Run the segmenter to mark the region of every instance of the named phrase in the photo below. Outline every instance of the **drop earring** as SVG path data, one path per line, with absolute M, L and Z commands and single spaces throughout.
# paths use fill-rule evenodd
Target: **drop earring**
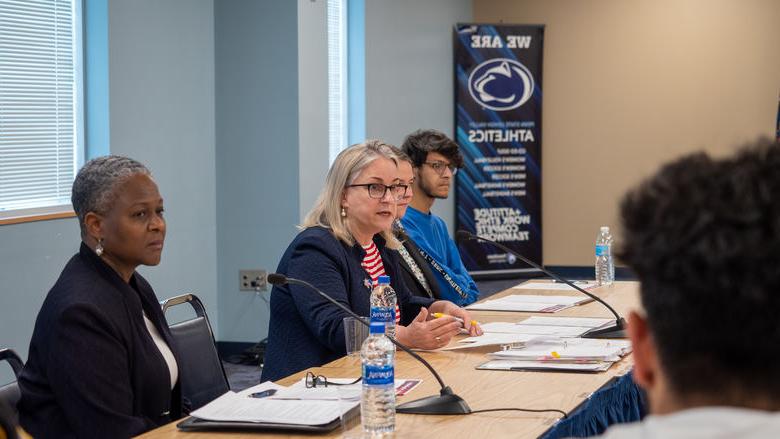
M 341 210 L 341 217 L 346 217 L 346 211 L 344 207 L 342 207 Z
M 104 249 L 102 245 L 103 240 L 104 239 L 100 238 L 95 248 L 95 253 L 99 256 L 103 255 Z

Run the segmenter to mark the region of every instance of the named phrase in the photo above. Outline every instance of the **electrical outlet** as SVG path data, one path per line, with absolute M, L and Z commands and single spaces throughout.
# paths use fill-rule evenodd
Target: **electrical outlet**
M 241 291 L 266 291 L 267 289 L 266 270 L 258 269 L 239 270 L 239 286 Z

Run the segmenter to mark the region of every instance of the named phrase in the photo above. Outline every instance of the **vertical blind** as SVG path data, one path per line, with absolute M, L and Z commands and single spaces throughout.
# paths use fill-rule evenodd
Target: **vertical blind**
M 10 210 L 69 205 L 70 192 L 77 165 L 77 79 L 78 63 L 75 0 L 0 0 L 0 214 Z

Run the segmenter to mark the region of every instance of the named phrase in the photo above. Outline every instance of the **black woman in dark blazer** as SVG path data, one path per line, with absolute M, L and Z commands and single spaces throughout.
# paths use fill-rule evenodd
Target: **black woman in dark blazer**
M 21 425 L 35 438 L 121 438 L 134 436 L 181 417 L 181 400 L 175 349 L 157 298 L 148 282 L 134 270 L 140 265 L 157 265 L 160 261 L 166 231 L 162 198 L 147 168 L 132 159 L 116 156 L 106 156 L 89 161 L 79 172 L 73 184 L 72 203 L 80 224 L 82 241 L 78 253 L 71 258 L 47 296 L 38 315 L 29 351 L 29 358 L 20 377 L 21 400 L 18 405 Z

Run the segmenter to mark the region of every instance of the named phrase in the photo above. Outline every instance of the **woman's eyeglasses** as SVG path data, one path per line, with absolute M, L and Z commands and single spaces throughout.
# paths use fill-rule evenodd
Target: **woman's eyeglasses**
M 454 165 L 445 163 L 445 162 L 436 161 L 434 162 L 424 162 L 424 164 L 430 166 L 438 175 L 443 176 L 445 169 L 449 169 L 453 177 L 457 173 L 458 167 Z
M 347 383 L 343 383 L 329 382 L 327 378 L 323 375 L 315 375 L 311 372 L 307 372 L 305 378 L 305 384 L 306 388 L 326 387 L 331 386 L 343 386 L 352 385 L 358 383 L 363 378 L 359 378 L 351 382 Z
M 381 183 L 367 183 L 365 184 L 354 184 L 346 186 L 348 187 L 366 187 L 370 198 L 377 199 L 383 199 L 389 190 L 391 194 L 396 201 L 400 200 L 405 196 L 408 186 L 399 184 L 388 186 Z

